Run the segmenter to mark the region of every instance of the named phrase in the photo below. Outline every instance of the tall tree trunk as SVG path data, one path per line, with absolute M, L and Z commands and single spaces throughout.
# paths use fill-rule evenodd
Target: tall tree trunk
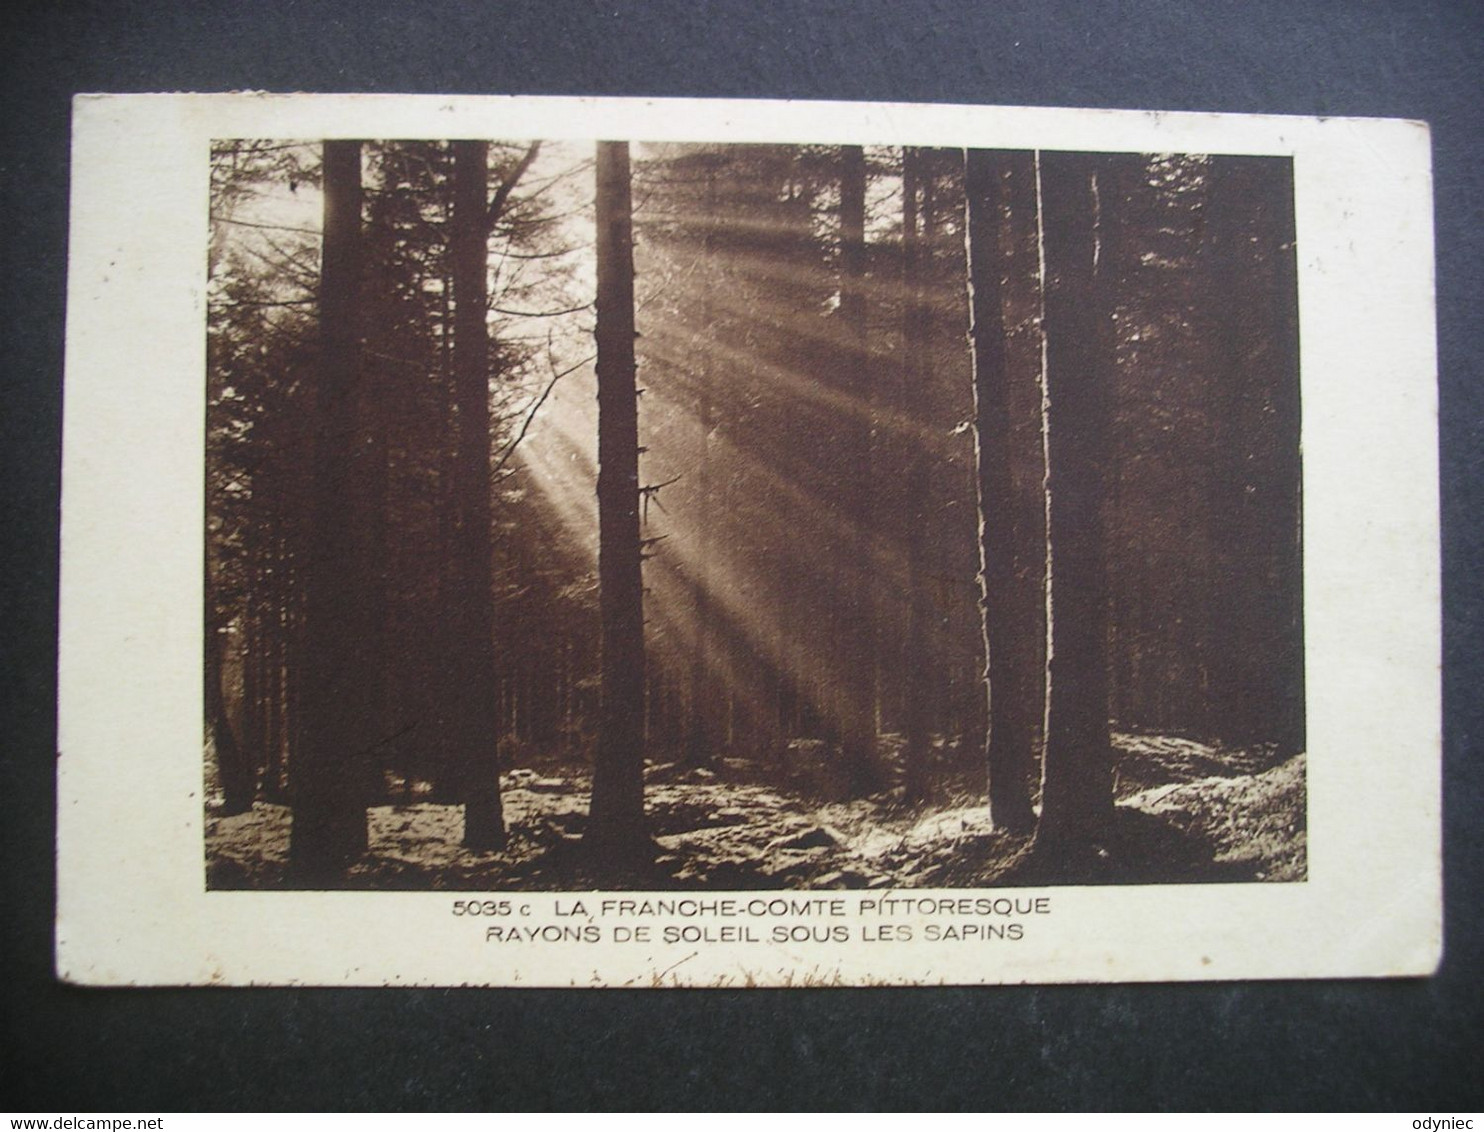
M 875 707 L 877 650 L 873 594 L 875 575 L 871 565 L 872 485 L 872 424 L 844 421 L 851 458 L 845 462 L 845 521 L 850 530 L 838 564 L 837 600 L 841 610 L 840 639 L 844 667 L 840 699 L 840 743 L 847 788 L 851 796 L 864 796 L 880 789 L 881 777 L 877 760 Z M 846 363 L 852 378 L 850 393 L 874 414 L 871 365 L 868 353 L 865 282 L 866 264 L 865 225 L 866 166 L 862 147 L 844 146 L 841 155 L 840 208 L 841 248 L 840 316 L 845 330 Z
M 276 749 L 270 750 L 263 769 L 261 786 L 265 800 L 280 804 L 287 800 L 286 789 L 290 765 L 300 746 L 302 722 L 300 692 L 303 620 L 302 522 L 293 522 L 287 529 L 284 584 L 285 588 L 283 659 L 283 743 Z M 295 484 L 302 484 L 302 477 L 296 477 Z
M 1303 702 L 1298 365 L 1295 300 L 1291 163 L 1286 159 L 1227 157 L 1212 159 L 1206 237 L 1218 313 L 1220 411 L 1214 424 L 1216 474 L 1213 479 L 1216 561 L 1221 565 L 1207 583 L 1216 628 L 1212 662 L 1212 732 L 1231 744 L 1275 743 L 1284 755 L 1303 750 Z
M 458 778 L 465 811 L 464 846 L 481 852 L 504 848 L 506 838 L 499 784 L 498 749 L 499 727 L 493 646 L 491 560 L 489 354 L 487 320 L 488 208 L 488 144 L 483 141 L 455 141 L 451 255 L 454 290 L 454 377 L 458 424 L 455 494 L 458 501 L 457 552 L 461 599 L 455 604 L 456 634 L 461 646 L 454 720 Z
M 645 655 L 639 509 L 638 444 L 630 164 L 627 142 L 599 142 L 596 155 L 596 232 L 597 278 L 596 330 L 599 427 L 598 478 L 600 614 L 602 634 L 600 721 L 586 843 L 594 853 L 620 865 L 653 856 L 645 821 L 643 796 Z
M 437 503 L 435 595 L 436 609 L 432 624 L 435 639 L 428 644 L 428 658 L 458 654 L 461 637 L 460 605 L 463 599 L 459 534 L 460 486 L 458 388 L 455 376 L 454 338 L 455 334 L 454 285 L 450 253 L 441 274 L 438 349 L 440 367 L 436 375 L 441 411 L 437 419 L 437 434 L 443 438 L 436 464 L 436 495 Z M 458 772 L 461 760 L 459 703 L 461 690 L 454 681 L 439 680 L 428 691 L 429 708 L 434 720 L 435 743 L 426 755 L 426 773 L 432 785 L 431 800 L 453 805 L 463 800 Z M 447 202 L 444 220 L 450 235 L 455 227 L 452 202 Z M 429 672 L 437 669 L 430 660 Z
M 1045 384 L 1049 567 L 1047 693 L 1041 812 L 1036 849 L 1068 879 L 1080 879 L 1096 866 L 1092 852 L 1107 835 L 1113 814 L 1107 668 L 1106 536 L 1104 529 L 1106 478 L 1110 476 L 1109 316 L 1100 281 L 1100 223 L 1099 174 L 1105 159 L 1082 154 L 1042 153 L 1039 159 L 1044 267 Z
M 1027 151 L 1003 155 L 1005 202 L 1001 240 L 1005 278 L 1013 284 L 1005 289 L 1001 306 L 1006 328 L 1006 364 L 1010 373 L 1027 375 L 1010 381 L 1010 458 L 1014 496 L 1015 584 L 1006 614 L 1012 618 L 1012 646 L 1017 652 L 1013 704 L 1024 720 L 1016 725 L 1030 735 L 1029 749 L 1038 754 L 1043 748 L 1046 612 L 1046 535 L 1045 456 L 1042 428 L 1042 336 L 1041 250 L 1035 152 Z M 1038 789 L 1039 758 L 1030 769 L 1033 789 Z
M 999 243 L 1003 189 L 1001 159 L 990 151 L 968 150 L 965 165 L 966 218 L 970 293 L 970 337 L 972 349 L 980 563 L 979 583 L 988 717 L 986 761 L 993 823 L 1011 832 L 1028 833 L 1035 827 L 1028 788 L 1035 760 L 1034 727 L 1027 708 L 1038 700 L 1042 682 L 1025 670 L 1028 656 L 1015 616 L 1017 596 L 1015 498 L 1012 471 L 1012 396 L 1006 350 L 1001 284 L 1003 264 Z
M 279 507 L 274 522 L 275 535 L 272 542 L 273 578 L 273 591 L 267 660 L 268 683 L 271 708 L 267 741 L 260 765 L 266 767 L 281 764 L 287 726 L 286 687 L 287 622 L 291 595 L 289 580 L 290 567 L 287 543 L 283 535 L 286 508 Z M 281 495 L 283 489 L 275 488 Z
M 320 297 L 320 359 L 315 410 L 317 429 L 313 456 L 311 553 L 305 615 L 302 746 L 292 768 L 293 821 L 288 865 L 293 882 L 302 887 L 334 886 L 367 847 L 366 809 L 371 792 L 374 702 L 364 676 L 365 650 L 376 637 L 372 539 L 375 522 L 367 488 L 378 453 L 363 397 L 358 321 L 361 304 L 361 142 L 324 142 L 324 218 Z
M 906 575 L 906 628 L 901 660 L 904 683 L 904 801 L 919 802 L 927 792 L 927 762 L 930 745 L 929 683 L 927 669 L 927 636 L 932 610 L 924 559 L 930 534 L 927 512 L 930 501 L 930 463 L 920 440 L 913 436 L 906 441 L 905 496 L 907 568 Z M 918 224 L 918 197 L 921 179 L 921 155 L 915 147 L 904 147 L 902 187 L 903 271 L 905 300 L 903 334 L 903 406 L 919 400 L 930 370 L 926 329 L 923 245 Z
M 1268 733 L 1282 756 L 1304 751 L 1307 745 L 1304 653 L 1301 414 L 1297 266 L 1292 159 L 1273 159 L 1267 164 L 1279 166 L 1261 181 L 1265 189 L 1259 196 L 1265 219 L 1263 246 L 1268 253 L 1270 270 L 1263 301 L 1270 320 L 1271 350 L 1265 359 L 1271 385 L 1271 462 L 1259 491 L 1267 496 L 1260 505 L 1272 555 L 1264 591 L 1270 604 L 1274 639 L 1269 651 L 1275 660 L 1267 676 L 1274 705 Z
M 700 309 L 701 333 L 693 337 L 698 387 L 697 408 L 698 448 L 695 495 L 700 505 L 696 508 L 695 543 L 690 567 L 693 589 L 693 632 L 689 679 L 689 695 L 684 760 L 688 766 L 706 766 L 712 761 L 715 738 L 715 682 L 712 677 L 713 619 L 711 589 L 715 582 L 709 575 L 714 507 L 710 445 L 711 433 L 718 426 L 711 385 L 713 375 L 710 356 L 713 313 L 714 233 L 716 223 L 716 161 L 706 161 L 707 182 L 701 246 L 702 268 L 700 275 L 701 300 Z

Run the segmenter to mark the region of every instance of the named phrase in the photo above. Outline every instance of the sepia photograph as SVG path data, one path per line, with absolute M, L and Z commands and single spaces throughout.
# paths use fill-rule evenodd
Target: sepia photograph
M 1427 130 L 1416 123 L 965 107 L 582 99 L 242 94 L 86 96 L 76 102 L 60 645 L 57 965 L 67 981 L 319 985 L 838 986 L 1416 974 L 1436 967 L 1441 928 L 1438 822 L 1436 468 Z
M 211 1124 L 219 1112 L 390 1112 L 748 1112 L 1369 1112 L 1402 1132 L 1479 1121 L 1484 1020 L 1484 695 L 1484 321 L 1484 4 L 1101 0 L 594 4 L 576 0 L 195 3 L 21 5 L 7 21 L 5 368 L 4 798 L 6 1095 L 20 1123 Z
M 1306 828 L 1297 280 L 1291 158 L 845 145 L 226 139 L 212 144 L 207 333 L 205 671 L 206 873 L 209 888 L 817 889 L 1304 880 Z

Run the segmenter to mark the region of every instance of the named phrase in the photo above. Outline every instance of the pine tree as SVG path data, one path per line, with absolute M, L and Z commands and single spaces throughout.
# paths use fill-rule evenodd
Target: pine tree
M 868 795 L 880 788 L 881 776 L 876 750 L 876 646 L 870 530 L 872 519 L 872 440 L 870 423 L 842 420 L 842 443 L 850 458 L 845 462 L 844 519 L 850 533 L 836 563 L 843 671 L 840 682 L 840 744 L 847 789 L 854 796 Z M 844 362 L 851 376 L 848 388 L 859 403 L 870 405 L 874 378 L 868 346 L 866 272 L 865 207 L 867 172 L 864 151 L 860 146 L 844 146 L 841 151 L 840 198 L 840 289 L 839 314 L 844 330 Z
M 597 314 L 596 331 L 599 420 L 599 572 L 602 631 L 600 724 L 586 842 L 595 859 L 614 864 L 634 864 L 653 855 L 645 823 L 643 782 L 644 746 L 645 645 L 639 514 L 638 446 L 631 182 L 628 143 L 600 142 L 597 147 L 596 183 Z
M 990 151 L 968 150 L 965 165 L 970 294 L 970 337 L 973 358 L 974 418 L 980 546 L 979 584 L 989 722 L 986 755 L 992 818 L 999 827 L 1026 834 L 1035 826 L 1028 786 L 1035 758 L 1034 737 L 1027 716 L 1027 700 L 1038 697 L 1045 683 L 1024 670 L 1030 653 L 1017 638 L 1014 604 L 1017 590 L 1016 502 L 1012 474 L 1012 395 L 1006 349 L 1001 287 L 1003 265 L 999 247 L 1004 172 L 998 155 Z
M 372 406 L 366 405 L 362 386 L 360 336 L 362 232 L 361 142 L 324 142 L 324 223 L 320 292 L 320 358 L 314 410 L 316 425 L 312 488 L 312 540 L 305 631 L 303 739 L 292 777 L 293 820 L 289 864 L 293 881 L 304 888 L 334 885 L 367 847 L 367 806 L 371 796 L 373 746 L 382 738 L 373 731 L 376 708 L 363 675 L 369 645 L 376 637 L 372 539 L 377 519 L 371 512 L 369 464 L 378 458 Z
M 488 214 L 488 145 L 482 141 L 453 142 L 454 182 L 451 252 L 455 307 L 454 338 L 454 378 L 458 425 L 455 473 L 459 591 L 456 606 L 462 655 L 455 669 L 462 702 L 457 706 L 455 726 L 465 813 L 464 845 L 477 850 L 500 849 L 506 840 L 499 784 L 497 745 L 499 732 L 494 674 L 491 568 L 489 346 L 487 322 Z
M 1113 815 L 1112 766 L 1108 711 L 1105 498 L 1110 459 L 1109 320 L 1101 273 L 1099 176 L 1105 160 L 1093 155 L 1042 152 L 1039 163 L 1043 223 L 1046 434 L 1049 563 L 1048 644 L 1045 745 L 1037 851 L 1075 877 L 1093 867 L 1098 845 L 1108 836 Z

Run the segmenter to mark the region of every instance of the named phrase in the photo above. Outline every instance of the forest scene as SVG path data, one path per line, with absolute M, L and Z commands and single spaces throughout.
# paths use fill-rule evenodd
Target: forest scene
M 1307 873 L 1298 302 L 1291 159 L 1271 157 L 712 143 L 224 139 L 212 144 L 208 264 L 204 662 L 205 881 L 210 889 L 823 889 L 1304 880 Z

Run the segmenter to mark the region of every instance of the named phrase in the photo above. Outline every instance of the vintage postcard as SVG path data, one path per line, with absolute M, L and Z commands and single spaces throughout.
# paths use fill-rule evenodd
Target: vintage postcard
M 456 97 L 172 94 L 79 96 L 75 104 L 65 406 L 59 729 L 57 974 L 79 984 L 766 986 L 1133 981 L 1427 975 L 1440 957 L 1440 621 L 1430 149 L 1423 123 L 948 106 Z

